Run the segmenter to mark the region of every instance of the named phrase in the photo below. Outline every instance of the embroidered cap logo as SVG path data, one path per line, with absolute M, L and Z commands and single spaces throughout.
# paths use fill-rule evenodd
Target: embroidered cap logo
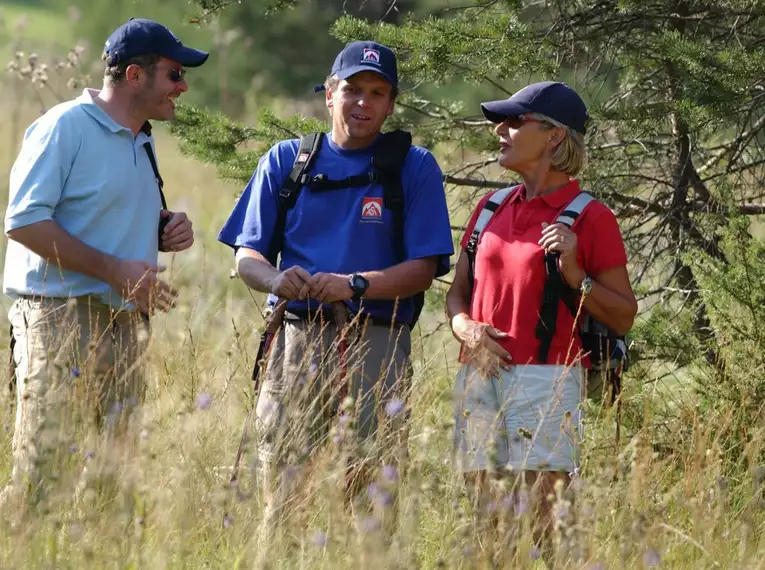
M 363 62 L 379 64 L 380 62 L 380 54 L 378 50 L 373 49 L 369 48 L 365 48 L 363 52 L 362 60 Z

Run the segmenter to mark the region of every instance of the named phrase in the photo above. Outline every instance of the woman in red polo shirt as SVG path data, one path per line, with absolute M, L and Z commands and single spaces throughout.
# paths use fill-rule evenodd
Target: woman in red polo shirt
M 581 191 L 575 176 L 581 171 L 586 155 L 584 136 L 589 115 L 581 98 L 566 84 L 545 81 L 526 87 L 506 100 L 483 103 L 481 109 L 499 137 L 499 165 L 520 175 L 523 182 L 502 201 L 482 233 L 475 255 L 473 283 L 469 283 L 468 257 L 464 249 L 489 195 L 485 196 L 474 210 L 463 239 L 455 277 L 445 303 L 453 334 L 461 344 L 461 367 L 456 380 L 455 399 L 456 432 L 455 459 L 475 497 L 487 503 L 487 471 L 525 473 L 526 484 L 544 499 L 537 503 L 537 512 L 548 522 L 549 506 L 545 499 L 560 478 L 566 483 L 578 464 L 579 413 L 584 391 L 583 369 L 589 365 L 570 311 L 561 303 L 546 362 L 540 362 L 540 342 L 536 333 L 546 275 L 545 252 L 559 252 L 559 272 L 578 298 L 584 292 L 583 309 L 618 334 L 625 334 L 631 327 L 638 308 L 626 270 L 627 256 L 617 221 L 610 209 L 597 201 L 589 202 L 571 228 L 554 223 L 561 212 Z

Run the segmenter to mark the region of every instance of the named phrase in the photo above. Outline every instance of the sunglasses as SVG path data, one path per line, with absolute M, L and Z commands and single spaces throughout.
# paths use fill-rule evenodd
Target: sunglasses
M 524 123 L 542 123 L 543 121 L 530 117 L 523 115 L 518 115 L 516 116 L 510 116 L 506 118 L 503 122 L 505 125 L 514 130 L 518 130 L 522 127 Z
M 168 69 L 168 77 L 171 81 L 175 83 L 179 83 L 183 81 L 186 73 L 186 69 L 174 67 L 164 69 Z

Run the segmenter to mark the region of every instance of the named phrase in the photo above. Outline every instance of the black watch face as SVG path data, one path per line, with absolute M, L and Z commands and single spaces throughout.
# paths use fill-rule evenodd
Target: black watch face
M 353 282 L 354 288 L 359 289 L 364 289 L 366 285 L 365 280 L 362 276 L 358 276 L 354 277 Z

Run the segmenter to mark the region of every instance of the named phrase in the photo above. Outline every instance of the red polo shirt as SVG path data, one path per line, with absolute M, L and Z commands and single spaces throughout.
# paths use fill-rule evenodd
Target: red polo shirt
M 538 361 L 539 341 L 536 337 L 536 329 L 546 275 L 544 263 L 544 251 L 538 243 L 542 235 L 542 222 L 552 224 L 565 207 L 581 191 L 578 182 L 572 179 L 568 185 L 548 195 L 526 199 L 523 185 L 513 192 L 496 211 L 481 236 L 476 255 L 474 289 L 470 312 L 471 319 L 489 324 L 509 334 L 508 338 L 500 342 L 510 354 L 515 364 L 543 364 Z M 578 259 L 580 267 L 595 280 L 602 271 L 627 264 L 627 256 L 616 217 L 606 205 L 593 200 L 583 211 L 572 228 L 578 239 Z M 562 302 L 558 310 L 557 326 L 552 342 L 547 364 L 572 364 L 581 357 L 581 341 L 578 334 L 574 334 L 574 318 Z M 478 216 L 490 195 L 486 195 L 480 202 L 472 215 L 461 245 L 465 248 Z M 583 358 L 581 363 L 588 368 L 590 359 Z

